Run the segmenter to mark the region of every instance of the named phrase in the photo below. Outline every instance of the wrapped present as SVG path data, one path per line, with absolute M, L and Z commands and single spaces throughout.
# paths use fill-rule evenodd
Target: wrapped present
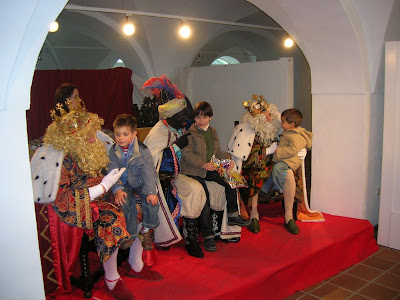
M 231 188 L 235 188 L 248 187 L 247 183 L 244 177 L 240 174 L 230 169 L 233 162 L 231 159 L 225 159 L 221 160 L 217 158 L 216 158 L 214 154 L 211 158 L 211 162 L 218 168 L 218 172 L 223 179 L 229 184 Z

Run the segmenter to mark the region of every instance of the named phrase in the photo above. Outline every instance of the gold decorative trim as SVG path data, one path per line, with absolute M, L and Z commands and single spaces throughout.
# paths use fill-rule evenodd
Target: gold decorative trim
M 79 190 L 75 190 L 75 200 L 76 210 L 77 226 L 78 228 L 82 228 L 81 215 L 81 202 Z

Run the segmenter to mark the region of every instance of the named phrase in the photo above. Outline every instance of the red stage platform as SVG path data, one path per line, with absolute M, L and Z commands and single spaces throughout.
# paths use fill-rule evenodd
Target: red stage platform
M 157 282 L 147 282 L 143 280 L 126 277 L 124 280 L 132 291 L 137 299 L 223 299 L 244 299 L 248 297 L 255 299 L 282 299 L 298 291 L 306 288 L 339 272 L 365 259 L 379 249 L 373 236 L 373 226 L 367 221 L 324 214 L 326 221 L 322 223 L 297 223 L 301 232 L 297 235 L 289 234 L 283 226 L 283 210 L 280 203 L 259 205 L 261 232 L 256 235 L 243 228 L 241 241 L 235 245 L 217 241 L 218 252 L 205 252 L 205 258 L 199 259 L 189 256 L 184 249 L 183 241 L 173 246 L 168 251 L 158 250 L 158 262 L 153 268 L 164 275 L 164 280 Z M 94 285 L 93 299 L 112 299 L 104 287 L 104 282 L 101 280 Z M 82 292 L 76 289 L 73 293 L 61 295 L 58 299 L 82 299 Z

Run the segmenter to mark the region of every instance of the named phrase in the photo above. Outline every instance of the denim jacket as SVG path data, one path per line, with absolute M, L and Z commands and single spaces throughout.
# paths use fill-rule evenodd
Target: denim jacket
M 157 174 L 153 163 L 153 159 L 149 150 L 145 145 L 136 138 L 130 146 L 126 158 L 122 149 L 119 145 L 115 144 L 109 149 L 109 157 L 110 161 L 108 165 L 108 171 L 109 173 L 112 169 L 126 167 L 126 171 L 112 188 L 113 193 L 120 189 L 124 190 L 124 185 L 128 185 L 134 189 L 137 190 L 146 196 L 148 195 L 157 194 L 156 186 Z

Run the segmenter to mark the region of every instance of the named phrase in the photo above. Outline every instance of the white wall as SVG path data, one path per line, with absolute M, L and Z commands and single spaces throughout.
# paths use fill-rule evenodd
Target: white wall
M 213 108 L 214 115 L 210 124 L 216 128 L 219 135 L 221 145 L 221 149 L 226 149 L 234 127 L 234 122 L 240 120 L 245 111 L 243 105 L 243 101 L 250 99 L 253 94 L 263 95 L 265 99 L 268 103 L 275 103 L 278 107 L 279 111 L 293 107 L 293 58 L 281 58 L 281 60 L 238 64 L 236 65 L 226 65 L 190 68 L 191 78 L 188 96 L 193 106 L 198 102 L 203 101 L 209 102 Z
M 30 88 L 34 69 L 39 51 L 48 31 L 48 24 L 55 19 L 65 4 L 67 0 L 21 0 L 19 1 L 1 1 L 0 6 L 0 35 L 1 45 L 0 65 L 2 69 L 0 73 L 0 136 L 2 143 L 0 150 L 0 155 L 2 171 L 0 182 L 1 198 L 3 206 L 0 210 L 0 246 L 1 250 L 0 265 L 1 274 L 0 281 L 0 299 L 44 299 L 44 293 L 36 227 L 27 143 L 26 112 L 30 103 Z M 14 25 L 10 33 L 10 24 Z
M 341 95 L 313 95 L 313 133 L 312 178 L 311 202 L 314 209 L 336 215 L 347 216 L 364 219 L 365 210 L 365 179 L 364 174 L 366 173 L 365 150 L 367 145 L 366 134 L 367 129 L 361 125 L 365 124 L 365 95 L 351 95 L 343 94 Z
M 384 113 L 385 117 L 384 121 L 383 142 L 382 179 L 382 187 L 380 209 L 378 235 L 378 242 L 382 245 L 394 248 L 400 250 L 400 184 L 400 136 L 398 133 L 400 129 L 400 42 L 387 42 L 385 46 L 385 98 Z

